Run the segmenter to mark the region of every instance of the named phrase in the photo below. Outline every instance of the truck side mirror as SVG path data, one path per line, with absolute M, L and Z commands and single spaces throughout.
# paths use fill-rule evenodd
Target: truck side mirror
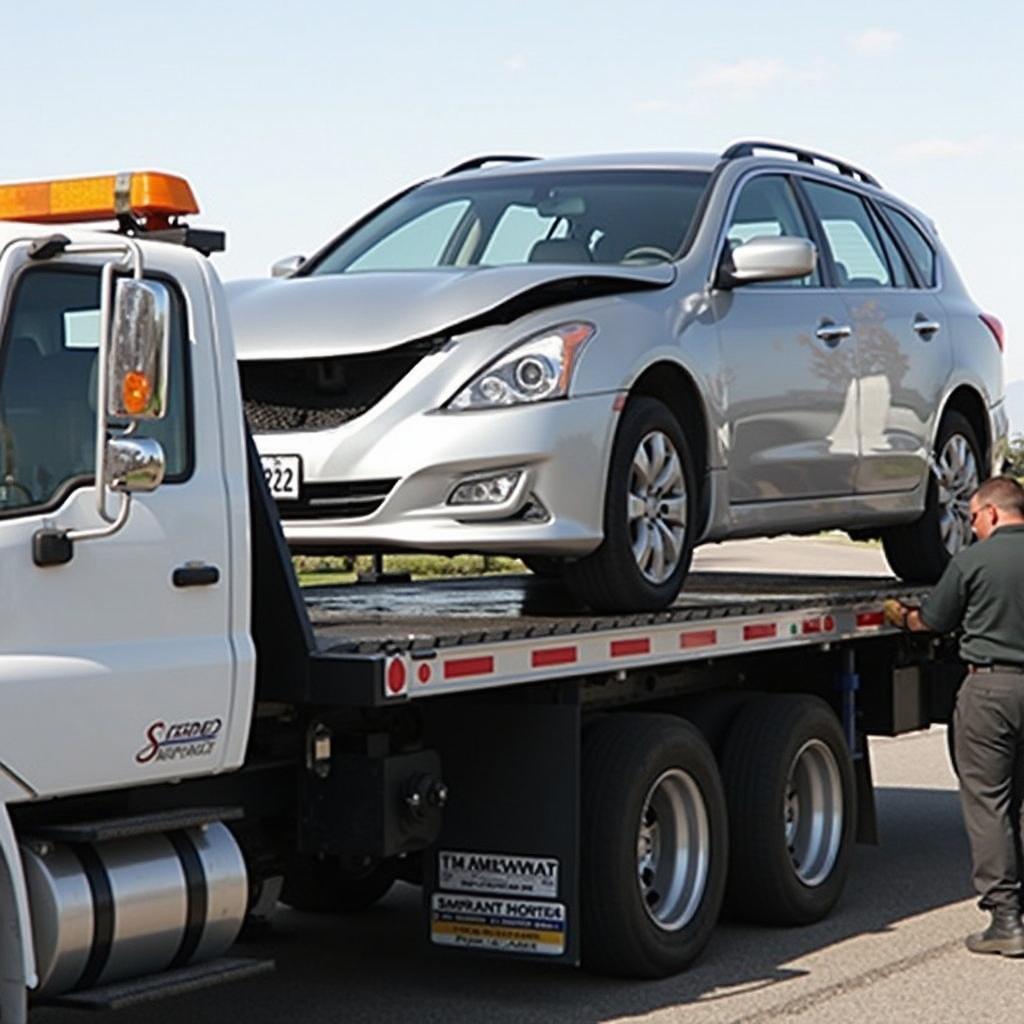
M 106 411 L 111 418 L 132 422 L 163 418 L 167 411 L 167 390 L 170 344 L 170 298 L 168 289 L 163 284 L 137 279 L 120 279 L 116 281 L 108 357 L 108 376 L 106 392 Z

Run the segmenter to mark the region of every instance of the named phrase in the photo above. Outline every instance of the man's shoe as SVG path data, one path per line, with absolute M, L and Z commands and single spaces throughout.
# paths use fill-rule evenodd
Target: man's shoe
M 985 931 L 972 934 L 968 936 L 965 943 L 968 950 L 974 953 L 987 954 L 999 954 L 1012 957 L 1024 956 L 1024 926 L 1022 926 L 1020 914 L 1012 909 L 1000 909 L 992 912 L 991 923 Z

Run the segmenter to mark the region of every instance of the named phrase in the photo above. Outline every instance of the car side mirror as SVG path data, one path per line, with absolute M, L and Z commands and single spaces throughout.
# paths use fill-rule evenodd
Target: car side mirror
M 302 255 L 293 255 L 281 259 L 272 264 L 271 271 L 271 277 L 286 277 L 290 276 L 298 270 L 306 261 L 306 257 Z
M 757 237 L 724 253 L 716 281 L 716 286 L 725 289 L 731 289 L 754 283 L 799 279 L 813 273 L 816 265 L 817 253 L 815 245 L 808 239 L 792 237 Z

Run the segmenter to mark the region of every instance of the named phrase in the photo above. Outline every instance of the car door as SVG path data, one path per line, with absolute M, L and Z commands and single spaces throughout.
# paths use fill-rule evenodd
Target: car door
M 861 443 L 861 457 L 856 476 L 856 491 L 863 494 L 906 491 L 917 487 L 926 474 L 935 418 L 952 363 L 951 332 L 944 328 L 944 312 L 934 290 L 921 286 L 897 240 L 870 200 L 852 190 L 807 178 L 801 184 L 821 225 L 838 286 L 848 307 L 856 343 Z
M 748 285 L 717 293 L 715 298 L 721 354 L 730 500 L 732 504 L 850 495 L 853 491 L 858 452 L 855 352 L 844 299 L 825 285 L 820 264 L 814 274 L 800 280 Z M 788 175 L 760 174 L 743 182 L 726 221 L 724 246 L 736 246 L 761 236 L 794 236 L 816 240 Z
M 222 449 L 213 433 L 196 444 L 195 418 L 216 409 L 212 346 L 192 346 L 190 314 L 183 291 L 170 280 L 172 344 L 167 416 L 138 426 L 136 434 L 158 439 L 166 456 L 166 480 L 154 493 L 134 496 L 126 526 L 111 537 L 76 541 L 69 563 L 41 566 L 33 561 L 33 535 L 42 528 L 102 528 L 93 483 L 100 279 L 98 258 L 68 256 L 57 262 L 31 262 L 15 244 L 0 259 L 0 299 L 6 312 L 0 343 L 0 560 L 5 578 L 0 594 L 0 766 L 33 794 L 49 795 L 179 777 L 217 769 L 224 761 L 236 664 L 230 628 L 228 564 L 229 530 Z M 204 586 L 176 586 L 175 570 L 190 563 L 219 567 L 221 579 Z

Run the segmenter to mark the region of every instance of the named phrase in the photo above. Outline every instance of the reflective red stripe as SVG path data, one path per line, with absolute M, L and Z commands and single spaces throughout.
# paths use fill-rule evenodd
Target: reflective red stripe
M 856 614 L 856 624 L 857 628 L 873 627 L 884 625 L 884 614 L 881 610 L 876 612 L 861 612 Z
M 490 656 L 447 660 L 444 664 L 444 676 L 446 680 L 493 673 L 494 669 L 494 658 Z
M 802 630 L 803 634 L 812 634 L 821 633 L 823 626 L 820 618 L 805 619 L 802 624 Z
M 686 649 L 717 645 L 717 631 L 713 629 L 709 630 L 684 632 L 680 634 L 680 647 Z
M 534 651 L 531 656 L 531 663 L 533 668 L 571 664 L 575 663 L 578 659 L 578 649 L 574 646 L 556 648 L 550 648 Z
M 743 630 L 743 639 L 746 641 L 767 638 L 772 638 L 777 636 L 777 625 L 773 623 L 759 623 L 745 626 Z
M 610 653 L 612 657 L 618 657 L 631 656 L 650 653 L 651 646 L 651 642 L 649 638 L 637 638 L 633 639 L 613 641 L 610 646 Z

